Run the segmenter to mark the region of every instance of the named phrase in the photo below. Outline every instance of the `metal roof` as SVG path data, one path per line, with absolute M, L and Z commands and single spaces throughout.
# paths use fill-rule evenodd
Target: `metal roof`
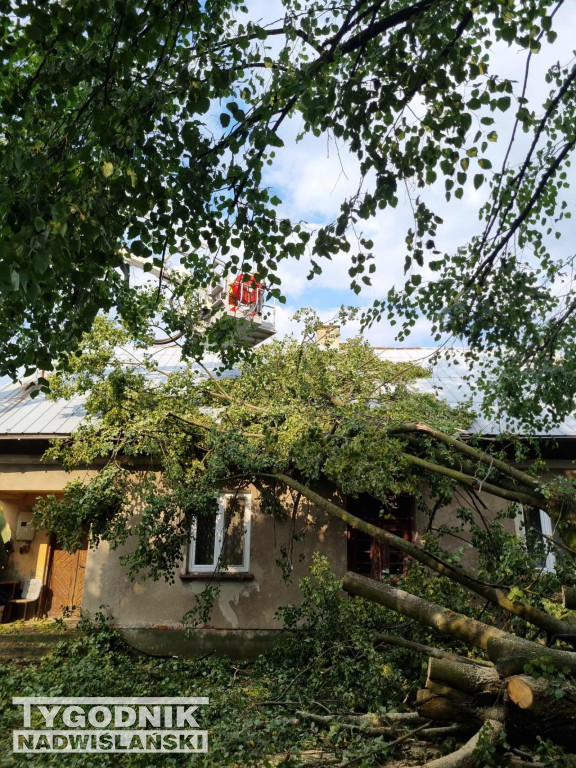
M 0 439 L 19 436 L 44 438 L 68 435 L 75 430 L 86 415 L 82 397 L 75 397 L 69 400 L 50 401 L 41 393 L 37 398 L 31 399 L 28 382 L 20 383 L 10 383 L 0 387 Z M 442 358 L 431 361 L 438 349 L 430 348 L 376 348 L 376 352 L 381 358 L 397 363 L 417 364 L 430 370 L 430 377 L 421 379 L 415 383 L 416 390 L 441 396 L 452 406 L 469 402 L 473 410 L 479 410 L 480 396 L 472 390 L 466 378 L 471 372 L 464 358 L 465 349 L 450 349 L 450 359 Z M 135 370 L 148 370 L 141 364 L 145 356 L 157 365 L 156 371 L 147 371 L 148 377 L 159 381 L 164 379 L 166 374 L 182 368 L 181 349 L 177 344 L 144 349 L 124 348 L 118 351 L 119 357 L 129 365 L 133 361 Z M 489 435 L 497 435 L 509 430 L 517 431 L 513 422 L 504 418 L 476 418 L 471 431 Z M 576 437 L 576 418 L 570 416 L 561 425 L 537 436 Z M 202 366 L 218 377 L 236 376 L 240 372 L 236 369 L 225 371 L 219 370 L 221 364 L 218 358 L 213 355 L 204 359 Z M 200 365 L 192 365 L 202 378 L 206 373 Z
M 413 363 L 428 369 L 431 377 L 417 381 L 415 387 L 418 391 L 431 393 L 441 397 L 452 406 L 468 403 L 473 411 L 480 412 L 483 396 L 470 386 L 469 376 L 489 375 L 485 370 L 471 369 L 465 358 L 466 348 L 450 348 L 449 356 L 432 358 L 438 353 L 438 349 L 433 347 L 420 348 L 376 348 L 375 352 L 382 358 L 396 363 Z M 522 433 L 518 423 L 505 415 L 488 417 L 477 417 L 471 426 L 470 432 L 491 436 L 496 436 L 506 432 Z M 536 437 L 576 437 L 576 417 L 570 416 L 557 426 L 543 431 L 530 433 Z
M 50 401 L 42 394 L 33 399 L 26 382 L 22 383 L 10 383 L 0 389 L 0 436 L 66 436 L 76 429 L 86 414 L 81 397 L 75 397 L 69 400 Z
M 26 381 L 6 384 L 0 388 L 0 439 L 9 437 L 44 438 L 66 436 L 73 432 L 87 415 L 83 406 L 85 397 L 77 396 L 69 400 L 49 400 L 43 393 L 31 398 L 30 379 Z M 117 357 L 128 365 L 134 364 L 134 370 L 145 373 L 151 379 L 161 381 L 168 374 L 182 368 L 181 349 L 178 345 L 171 344 L 145 349 L 126 347 L 117 350 Z M 221 371 L 221 361 L 214 355 L 207 355 L 203 362 L 204 368 L 220 378 L 239 375 L 237 370 Z M 192 365 L 200 377 L 206 377 L 206 373 L 201 365 Z M 150 370 L 145 363 L 151 363 L 156 366 L 155 370 Z

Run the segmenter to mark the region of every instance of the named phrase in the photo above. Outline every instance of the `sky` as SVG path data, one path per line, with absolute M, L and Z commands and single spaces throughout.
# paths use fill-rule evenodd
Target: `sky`
M 392 286 L 403 284 L 404 238 L 411 221 L 408 199 L 400 197 L 400 205 L 395 209 L 382 212 L 374 219 L 364 224 L 363 233 L 374 241 L 377 270 L 371 287 L 365 288 L 358 298 L 349 288 L 349 256 L 343 254 L 323 264 L 323 274 L 310 281 L 305 278 L 309 271 L 306 262 L 284 261 L 279 269 L 283 289 L 288 303 L 277 308 L 276 321 L 279 335 L 297 331 L 297 325 L 289 319 L 300 307 L 312 307 L 318 310 L 324 320 L 329 321 L 342 304 L 369 306 L 375 298 L 382 298 Z M 277 151 L 277 156 L 265 179 L 283 201 L 279 213 L 320 226 L 333 220 L 338 213 L 340 202 L 357 187 L 359 173 L 357 160 L 341 146 L 336 150 L 324 137 L 318 138 L 308 135 L 297 144 L 295 138 L 302 126 L 298 117 L 284 123 L 281 134 L 286 146 Z M 441 251 L 452 252 L 480 229 L 478 211 L 485 193 L 482 188 L 477 192 L 470 185 L 461 201 L 454 199 L 447 204 L 444 198 L 444 189 L 442 181 L 426 193 L 444 218 L 445 224 L 436 242 Z M 529 96 L 542 102 L 549 90 L 543 79 L 546 71 L 555 61 L 568 62 L 574 57 L 574 30 L 576 26 L 576 2 L 565 5 L 557 15 L 558 23 L 554 26 L 559 35 L 553 46 L 545 46 L 532 60 Z M 501 46 L 496 52 L 492 71 L 503 73 L 521 82 L 527 53 Z M 267 23 L 283 16 L 280 0 L 247 0 L 251 20 Z M 374 346 L 397 346 L 395 328 L 382 321 L 366 331 L 366 336 Z M 497 121 L 494 127 L 506 141 L 499 141 L 491 157 L 496 168 L 512 126 L 511 114 L 493 113 Z M 427 321 L 421 319 L 403 346 L 433 346 Z M 558 256 L 567 255 L 571 238 L 563 238 L 555 250 Z M 342 329 L 343 338 L 357 333 L 358 326 L 354 324 Z M 576 199 L 573 193 L 570 200 L 572 207 Z

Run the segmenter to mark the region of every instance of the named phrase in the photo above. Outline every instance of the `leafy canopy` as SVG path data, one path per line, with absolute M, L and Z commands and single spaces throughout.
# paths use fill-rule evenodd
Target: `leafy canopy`
M 565 198 L 570 158 L 576 141 L 574 113 L 576 68 L 558 63 L 550 68 L 543 102 L 527 86 L 543 47 L 553 46 L 569 4 L 552 0 L 480 0 L 472 6 L 464 1 L 283 0 L 279 22 L 262 26 L 238 0 L 97 0 L 46 3 L 35 0 L 0 0 L 0 36 L 0 130 L 2 173 L 0 192 L 0 374 L 15 375 L 20 367 L 49 369 L 62 352 L 75 348 L 99 311 L 115 309 L 123 318 L 150 318 L 155 304 L 121 281 L 121 247 L 160 266 L 176 253 L 189 272 L 179 291 L 192 292 L 213 280 L 215 257 L 231 272 L 259 273 L 275 296 L 281 297 L 277 272 L 280 260 L 311 256 L 312 278 L 335 253 L 350 253 L 350 287 L 356 292 L 371 281 L 376 267 L 372 242 L 361 234 L 362 223 L 398 204 L 400 195 L 409 195 L 415 223 L 405 235 L 407 281 L 366 309 L 364 322 L 401 319 L 401 340 L 422 314 L 431 319 L 438 337 L 459 337 L 478 351 L 491 350 L 503 373 L 496 386 L 480 378 L 512 413 L 527 421 L 541 416 L 543 401 L 556 419 L 571 409 L 576 388 L 574 343 L 576 306 L 570 294 L 570 254 L 551 249 L 570 213 Z M 279 197 L 268 185 L 266 170 L 284 142 L 282 128 L 296 115 L 303 131 L 345 146 L 359 161 L 363 179 L 356 193 L 342 202 L 337 219 L 320 229 L 282 216 Z M 438 198 L 460 199 L 475 189 L 483 195 L 480 231 L 454 252 L 444 252 Z M 501 50 L 526 56 L 526 81 L 519 82 L 494 61 Z M 201 341 L 208 347 L 222 347 L 222 330 L 212 326 Z M 190 316 L 172 312 L 163 320 L 176 331 Z M 512 135 L 500 135 L 499 122 L 506 113 L 513 124 Z M 566 353 L 561 362 L 553 356 L 556 349 Z
M 149 371 L 133 366 L 133 356 L 118 353 L 119 330 L 103 320 L 83 343 L 86 354 L 73 360 L 76 370 L 51 377 L 52 397 L 69 396 L 75 391 L 86 395 L 86 407 L 90 417 L 69 440 L 55 442 L 48 455 L 68 468 L 90 465 L 99 468 L 91 482 L 70 482 L 61 501 L 51 496 L 36 506 L 36 525 L 57 532 L 61 543 L 70 550 L 78 546 L 88 524 L 93 544 L 104 538 L 116 547 L 134 534 L 137 548 L 126 558 L 134 572 L 145 568 L 153 578 L 171 577 L 189 539 L 193 521 L 200 515 L 215 515 L 219 491 L 225 487 L 241 488 L 253 482 L 261 489 L 263 511 L 283 516 L 285 491 L 275 478 L 278 473 L 287 473 L 307 484 L 323 483 L 345 494 L 369 493 L 387 507 L 391 498 L 405 492 L 420 493 L 423 472 L 402 460 L 406 436 L 389 434 L 389 427 L 407 421 L 424 421 L 449 433 L 468 425 L 471 417 L 464 411 L 455 411 L 435 396 L 414 392 L 413 381 L 429 374 L 414 364 L 395 364 L 381 360 L 364 340 L 354 338 L 336 350 L 288 339 L 261 347 L 232 377 L 217 378 L 207 369 L 189 365 L 165 375 L 149 359 Z M 135 504 L 141 514 L 133 518 Z

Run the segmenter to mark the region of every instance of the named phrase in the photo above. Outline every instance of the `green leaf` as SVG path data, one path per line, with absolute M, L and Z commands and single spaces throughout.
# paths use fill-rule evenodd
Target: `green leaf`
M 484 181 L 485 176 L 479 173 L 474 175 L 473 183 L 475 189 L 479 189 L 482 185 Z
M 44 273 L 50 263 L 50 254 L 48 250 L 40 250 L 35 253 L 33 257 L 33 263 L 35 271 L 40 274 Z
M 114 172 L 114 165 L 110 162 L 104 162 L 102 165 L 101 170 L 102 174 L 106 179 L 110 177 Z

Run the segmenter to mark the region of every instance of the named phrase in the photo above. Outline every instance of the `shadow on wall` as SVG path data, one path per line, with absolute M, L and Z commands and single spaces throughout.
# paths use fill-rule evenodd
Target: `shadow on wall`
M 330 518 L 321 510 L 308 503 L 302 503 L 294 521 L 289 518 L 283 521 L 260 513 L 256 497 L 253 502 L 251 526 L 249 573 L 239 578 L 227 578 L 219 581 L 220 592 L 205 630 L 277 630 L 281 628 L 274 615 L 279 607 L 300 600 L 299 581 L 308 574 L 314 552 L 319 551 L 328 557 L 336 573 L 343 575 L 346 570 L 346 526 L 339 521 Z M 214 581 L 206 577 L 182 579 L 180 571 L 174 574 L 174 582 L 143 580 L 130 581 L 125 567 L 120 561 L 122 555 L 130 551 L 130 544 L 113 551 L 103 542 L 97 550 L 90 550 L 88 555 L 82 608 L 90 615 L 96 615 L 105 605 L 117 626 L 127 628 L 181 628 L 183 616 L 195 606 L 195 597 Z M 292 567 L 288 583 L 283 578 L 284 552 L 291 551 Z

